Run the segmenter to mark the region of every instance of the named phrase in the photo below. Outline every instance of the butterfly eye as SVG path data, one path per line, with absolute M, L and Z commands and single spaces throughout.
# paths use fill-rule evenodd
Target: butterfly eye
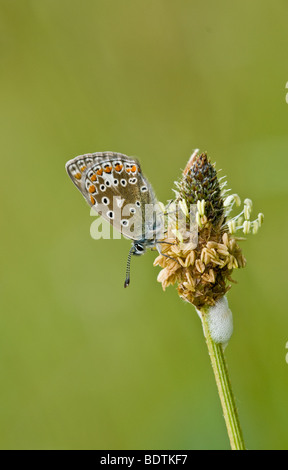
M 135 243 L 134 246 L 135 249 L 134 254 L 136 255 L 140 255 L 144 253 L 145 252 L 145 248 L 142 244 L 138 243 Z

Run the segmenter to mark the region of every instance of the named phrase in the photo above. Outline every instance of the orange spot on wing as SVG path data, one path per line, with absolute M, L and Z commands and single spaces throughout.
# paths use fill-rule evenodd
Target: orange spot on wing
M 126 168 L 126 172 L 129 173 L 131 170 L 131 168 Z
M 81 172 L 84 172 L 85 171 L 87 167 L 85 165 L 80 168 Z
M 122 170 L 123 166 L 124 165 L 118 164 L 115 166 L 116 171 L 119 172 Z
M 92 204 L 95 205 L 96 202 L 93 196 L 91 194 L 90 199 Z
M 76 179 L 80 180 L 82 177 L 81 173 L 77 173 L 74 175 Z
M 99 169 L 98 169 L 96 173 L 98 173 L 96 174 L 101 176 L 103 173 L 103 169 L 101 168 Z
M 103 170 L 107 173 L 111 173 L 112 169 L 112 166 L 108 166 L 110 167 L 107 167 Z
M 136 172 L 137 168 L 136 165 L 133 165 L 131 169 L 132 172 Z
M 94 174 L 93 174 L 90 179 L 92 180 L 90 181 L 96 181 L 97 180 L 97 176 Z
M 89 190 L 90 193 L 94 193 L 96 191 L 96 187 L 94 185 L 90 185 Z

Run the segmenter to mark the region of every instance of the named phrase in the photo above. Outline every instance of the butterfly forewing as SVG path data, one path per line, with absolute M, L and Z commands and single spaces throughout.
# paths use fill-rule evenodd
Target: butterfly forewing
M 67 162 L 66 167 L 68 173 L 73 182 L 81 192 L 90 206 L 93 206 L 98 213 L 107 220 L 126 237 L 135 240 L 140 240 L 145 238 L 145 208 L 156 203 L 156 199 L 151 186 L 142 173 L 139 162 L 135 159 L 119 153 L 107 152 L 99 153 L 81 155 Z

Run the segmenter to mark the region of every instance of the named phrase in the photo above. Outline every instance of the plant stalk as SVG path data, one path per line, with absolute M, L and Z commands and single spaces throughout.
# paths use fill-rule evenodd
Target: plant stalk
M 227 430 L 232 450 L 245 450 L 245 447 L 237 410 L 234 396 L 232 390 L 222 344 L 221 343 L 217 344 L 212 340 L 209 330 L 208 322 L 205 313 L 204 308 L 201 312 L 201 316 L 204 334 L 206 341 L 217 386 Z

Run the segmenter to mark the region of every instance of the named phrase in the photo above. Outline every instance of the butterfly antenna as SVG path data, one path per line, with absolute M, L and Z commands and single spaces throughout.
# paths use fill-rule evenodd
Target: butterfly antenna
M 130 271 L 131 257 L 134 252 L 135 249 L 134 246 L 132 246 L 129 252 L 127 261 L 126 270 L 126 278 L 124 284 L 124 288 L 127 288 L 129 286 L 130 282 Z

